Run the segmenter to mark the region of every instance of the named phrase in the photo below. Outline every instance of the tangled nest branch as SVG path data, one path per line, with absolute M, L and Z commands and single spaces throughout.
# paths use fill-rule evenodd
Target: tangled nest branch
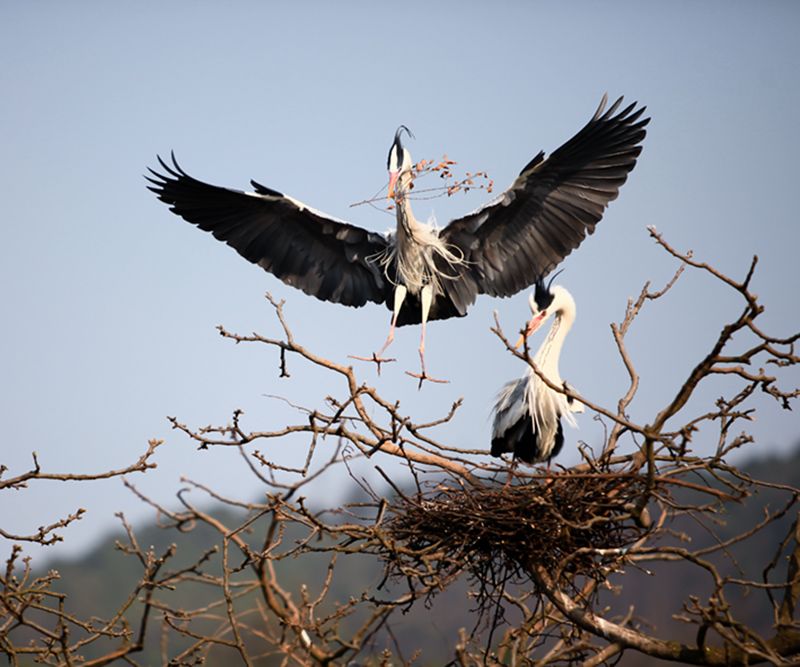
M 740 282 L 672 247 L 653 229 L 654 241 L 681 264 L 665 286 L 654 292 L 647 283 L 610 330 L 630 382 L 613 409 L 547 381 L 524 350 L 514 351 L 498 322 L 494 330 L 502 344 L 555 390 L 582 401 L 606 427 L 603 441 L 581 449 L 582 462 L 565 471 L 517 468 L 441 439 L 436 429 L 458 417 L 460 399 L 438 419 L 421 423 L 356 375 L 354 368 L 318 356 L 297 341 L 287 323 L 282 304 L 269 296 L 282 336 L 240 335 L 219 327 L 225 339 L 278 349 L 280 377 L 289 378 L 289 360 L 297 358 L 342 379 L 341 392 L 312 408 L 294 405 L 299 419 L 270 430 L 248 430 L 238 409 L 226 425 L 193 427 L 173 417 L 169 422 L 201 450 L 228 447 L 265 493 L 257 502 L 225 497 L 206 484 L 186 479 L 175 510 L 154 501 L 125 480 L 132 492 L 156 510 L 162 527 L 177 539 L 164 549 L 143 548 L 135 531 L 121 515 L 125 536 L 116 547 L 138 567 L 138 583 L 110 617 L 85 619 L 68 612 L 54 573 L 38 577 L 15 546 L 0 584 L 0 648 L 14 665 L 30 656 L 45 664 L 103 665 L 118 660 L 190 665 L 206 661 L 277 664 L 420 664 L 431 659 L 401 640 L 399 610 L 416 612 L 466 581 L 477 632 L 453 636 L 450 657 L 455 664 L 611 664 L 627 651 L 695 665 L 793 664 L 800 653 L 800 627 L 795 617 L 800 591 L 800 536 L 797 488 L 750 478 L 727 460 L 731 453 L 753 443 L 753 436 L 737 428 L 753 419 L 753 397 L 760 392 L 786 410 L 798 396 L 798 388 L 783 386 L 800 359 L 794 351 L 800 333 L 782 337 L 767 334 L 755 322 L 765 309 L 750 290 L 756 259 Z M 687 269 L 702 271 L 741 296 L 743 305 L 664 406 L 644 421 L 628 414 L 641 382 L 625 341 L 643 308 L 667 295 Z M 697 573 L 704 585 L 687 595 L 674 617 L 696 631 L 693 637 L 677 640 L 640 622 L 634 609 L 618 611 L 604 601 L 604 590 L 629 587 L 630 574 L 678 565 Z M 779 499 L 745 529 L 731 536 L 721 533 L 720 514 L 733 505 L 751 502 L 758 491 Z M 303 494 L 312 483 L 341 484 L 343 468 L 362 497 L 341 506 L 311 507 Z M 156 440 L 145 455 L 131 467 L 92 476 L 46 476 L 38 467 L 0 482 L 0 489 L 17 489 L 40 478 L 82 481 L 149 470 Z M 735 552 L 742 545 L 759 540 L 782 521 L 783 537 L 765 554 L 761 572 L 754 575 L 736 564 Z M 747 622 L 738 600 L 741 590 L 766 603 L 764 616 L 773 618 L 766 631 Z M 729 392 L 710 407 L 697 403 L 697 388 L 719 375 L 731 379 Z M 184 553 L 179 537 L 206 532 L 208 548 Z M 278 465 L 270 447 L 297 447 L 296 464 Z M 38 532 L 11 538 L 49 544 L 54 526 Z M 706 530 L 714 539 L 694 545 L 686 525 Z M 227 509 L 221 513 L 202 509 L 197 494 Z M 382 465 L 391 458 L 402 463 L 403 474 L 387 472 Z M 367 463 L 379 477 L 370 481 L 354 467 Z M 292 576 L 294 562 L 304 563 L 302 577 Z
M 406 546 L 403 552 L 381 554 L 393 576 L 419 579 L 423 586 L 459 575 L 465 571 L 478 586 L 477 609 L 486 613 L 502 593 L 508 579 L 535 585 L 533 573 L 538 566 L 553 572 L 560 585 L 571 586 L 577 576 L 602 582 L 629 547 L 645 533 L 646 527 L 632 520 L 629 509 L 644 490 L 645 478 L 617 473 L 588 475 L 567 471 L 554 474 L 543 480 L 513 485 L 488 482 L 482 485 L 467 486 L 440 483 L 430 492 L 413 497 L 403 496 L 393 505 L 386 530 L 393 540 Z M 532 590 L 533 595 L 545 596 L 544 590 Z

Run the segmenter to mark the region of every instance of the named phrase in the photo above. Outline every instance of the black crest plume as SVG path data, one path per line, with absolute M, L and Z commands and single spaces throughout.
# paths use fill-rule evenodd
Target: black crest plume
M 551 289 L 554 279 L 564 270 L 560 270 L 551 276 L 549 281 L 545 283 L 545 277 L 538 278 L 535 283 L 535 290 L 534 299 L 540 311 L 542 311 L 549 307 L 553 300 L 554 296 Z

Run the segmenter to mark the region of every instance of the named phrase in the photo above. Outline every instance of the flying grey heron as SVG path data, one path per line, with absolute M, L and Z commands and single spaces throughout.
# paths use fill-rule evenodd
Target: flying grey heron
M 494 410 L 491 449 L 491 455 L 498 457 L 505 453 L 513 453 L 514 458 L 531 464 L 550 460 L 560 453 L 564 440 L 561 418 L 573 426 L 577 426 L 573 414 L 585 411 L 583 404 L 549 387 L 529 366 L 522 377 L 503 386 L 498 395 Z M 534 356 L 533 361 L 545 377 L 554 385 L 569 388 L 559 375 L 559 358 L 564 341 L 575 319 L 576 308 L 574 299 L 564 287 L 557 285 L 551 288 L 538 279 L 534 293 L 529 296 L 531 318 L 516 347 L 520 347 L 525 339 L 538 329 L 544 322 L 553 316 L 553 323 L 545 339 Z
M 403 125 L 396 133 L 387 159 L 390 177 L 389 196 L 395 198 L 397 225 L 395 233 L 381 234 L 332 218 L 287 195 L 251 180 L 254 191 L 247 192 L 206 184 L 186 174 L 172 154 L 172 165 L 159 158 L 163 173 L 150 169 L 149 188 L 176 214 L 234 248 L 241 255 L 290 285 L 322 300 L 358 307 L 370 302 L 385 304 L 392 312 L 390 332 L 380 353 L 372 357 L 376 361 L 393 339 L 395 326 L 422 323 L 419 353 L 422 370 L 420 382 L 427 377 L 424 360 L 426 321 L 464 316 L 479 293 L 507 298 L 545 276 L 591 233 L 635 165 L 649 118 L 641 118 L 645 107 L 636 108 L 635 102 L 619 111 L 621 97 L 606 111 L 606 95 L 587 125 L 547 158 L 542 150 L 524 167 L 509 189 L 488 204 L 440 229 L 416 220 L 408 196 L 414 174 L 412 159 L 401 139 Z

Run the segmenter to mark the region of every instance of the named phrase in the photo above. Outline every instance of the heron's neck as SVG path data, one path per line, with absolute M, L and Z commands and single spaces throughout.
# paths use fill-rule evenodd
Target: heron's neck
M 545 340 L 535 354 L 534 361 L 541 371 L 554 383 L 560 383 L 561 379 L 558 366 L 561 350 L 565 339 L 575 319 L 575 309 L 573 304 L 567 304 L 555 313 L 555 317 Z
M 410 202 L 407 196 L 407 190 L 402 190 L 395 199 L 396 205 L 396 213 L 398 233 L 398 238 L 413 238 L 412 234 L 420 227 L 411 208 Z

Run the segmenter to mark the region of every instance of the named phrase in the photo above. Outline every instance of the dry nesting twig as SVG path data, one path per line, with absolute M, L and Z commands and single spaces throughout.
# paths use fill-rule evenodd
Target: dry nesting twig
M 646 479 L 638 475 L 609 473 L 596 475 L 580 475 L 569 471 L 507 487 L 493 481 L 470 487 L 442 484 L 411 497 L 400 498 L 392 509 L 386 529 L 393 542 L 403 546 L 386 558 L 388 574 L 414 581 L 431 591 L 465 571 L 478 585 L 483 601 L 491 600 L 509 580 L 525 584 L 538 594 L 531 573 L 540 566 L 568 586 L 579 576 L 603 581 L 623 558 L 627 547 L 641 537 L 646 530 L 632 519 L 629 509 L 645 490 Z

